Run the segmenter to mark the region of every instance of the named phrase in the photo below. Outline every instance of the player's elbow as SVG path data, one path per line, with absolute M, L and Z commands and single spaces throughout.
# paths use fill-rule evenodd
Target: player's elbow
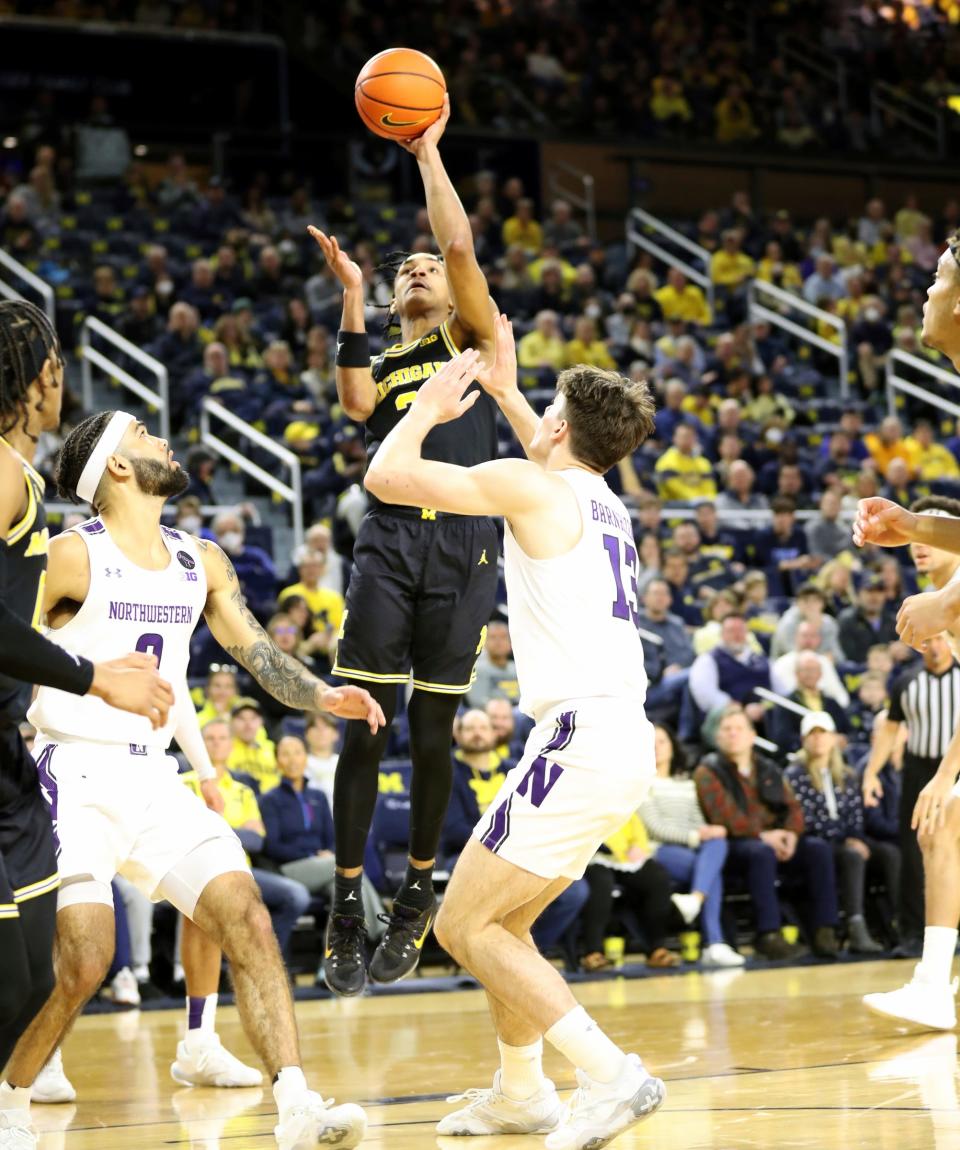
M 455 264 L 475 259 L 475 252 L 472 234 L 468 228 L 464 233 L 455 233 L 443 246 L 443 253 L 446 264 Z
M 391 478 L 395 479 L 386 467 L 378 466 L 376 459 L 364 475 L 364 486 L 366 491 L 384 503 L 396 502 Z
M 367 421 L 375 410 L 375 403 L 345 393 L 340 396 L 341 406 L 345 415 L 354 422 L 363 423 Z

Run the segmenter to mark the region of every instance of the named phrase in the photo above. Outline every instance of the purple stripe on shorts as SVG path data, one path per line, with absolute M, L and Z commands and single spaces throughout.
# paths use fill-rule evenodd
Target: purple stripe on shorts
M 59 859 L 61 848 L 57 832 L 58 806 L 58 786 L 56 778 L 50 768 L 53 753 L 57 748 L 57 744 L 47 744 L 43 749 L 36 763 L 42 794 L 50 809 L 50 814 L 57 856 Z
M 498 806 L 494 812 L 490 827 L 481 839 L 482 844 L 494 853 L 497 853 L 509 835 L 510 825 L 510 809 L 513 796 L 511 793 L 506 800 Z

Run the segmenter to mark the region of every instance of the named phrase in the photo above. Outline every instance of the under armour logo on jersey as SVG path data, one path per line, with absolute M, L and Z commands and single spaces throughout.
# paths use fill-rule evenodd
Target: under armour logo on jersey
M 355 892 L 351 891 L 347 896 L 345 900 L 343 900 L 347 902 L 352 901 L 357 901 L 357 897 Z
M 105 567 L 105 573 L 106 577 L 115 577 L 119 578 L 122 577 L 122 568 L 117 568 Z
M 483 565 L 488 565 L 487 552 L 485 547 L 482 552 L 481 556 L 477 564 L 478 566 Z

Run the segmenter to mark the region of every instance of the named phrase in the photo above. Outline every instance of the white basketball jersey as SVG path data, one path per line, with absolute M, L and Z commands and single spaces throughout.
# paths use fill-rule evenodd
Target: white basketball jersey
M 112 540 L 103 522 L 97 517 L 74 528 L 87 545 L 91 585 L 77 614 L 65 626 L 46 632 L 49 638 L 67 651 L 97 662 L 120 658 L 136 650 L 157 656 L 160 675 L 178 692 L 185 690 L 191 636 L 201 617 L 207 597 L 207 583 L 200 552 L 193 539 L 174 529 L 159 527 L 171 560 L 164 570 L 154 571 L 141 568 L 128 559 Z M 147 718 L 116 709 L 93 695 L 79 696 L 48 687 L 41 687 L 27 717 L 42 735 L 52 741 L 67 739 L 168 748 L 177 723 L 173 708 L 165 726 L 154 731 Z
M 578 500 L 583 529 L 580 540 L 570 552 L 551 559 L 533 559 L 523 551 L 506 523 L 504 548 L 510 631 L 521 694 L 520 709 L 536 718 L 563 702 L 595 698 L 618 698 L 642 708 L 647 687 L 642 644 L 636 627 L 640 607 L 637 594 L 638 556 L 628 512 L 601 477 L 573 467 L 556 473 L 570 485 Z

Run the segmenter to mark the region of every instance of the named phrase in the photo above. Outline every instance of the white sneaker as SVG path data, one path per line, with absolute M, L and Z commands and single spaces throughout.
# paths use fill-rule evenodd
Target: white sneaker
M 745 958 L 724 942 L 720 942 L 709 945 L 703 949 L 701 957 L 701 964 L 703 968 L 733 968 L 745 966 Z
M 0 1112 L 0 1150 L 35 1150 L 38 1146 L 38 1140 L 36 1132 L 31 1123 L 29 1110 L 9 1110 Z
M 503 1094 L 500 1088 L 501 1074 L 499 1069 L 494 1076 L 493 1088 L 468 1090 L 462 1094 L 446 1098 L 448 1103 L 465 1101 L 467 1105 L 441 1119 L 436 1128 L 437 1133 L 443 1135 L 525 1134 L 542 1133 L 554 1130 L 561 1119 L 563 1108 L 553 1082 L 546 1080 L 538 1093 L 523 1101 L 516 1101 Z
M 683 919 L 685 924 L 689 925 L 695 922 L 702 910 L 703 900 L 691 893 L 676 893 L 671 896 L 671 900 Z
M 137 980 L 129 968 L 123 967 L 114 977 L 109 986 L 104 988 L 101 992 L 101 997 L 118 1005 L 138 1007 L 141 1001 Z
M 280 1120 L 274 1131 L 279 1150 L 312 1150 L 319 1145 L 348 1149 L 357 1146 L 366 1133 L 367 1120 L 364 1110 L 355 1104 L 346 1104 L 336 1107 L 332 1106 L 333 1099 L 325 1100 L 318 1094 L 310 1092 L 305 1096 L 304 1103 L 291 1109 Z
M 76 1098 L 76 1090 L 65 1074 L 61 1049 L 58 1047 L 38 1075 L 33 1084 L 31 1092 L 31 1101 L 40 1104 L 59 1104 L 73 1102 Z
M 176 1060 L 171 1064 L 171 1074 L 174 1080 L 182 1085 L 230 1088 L 255 1087 L 262 1084 L 262 1074 L 260 1070 L 246 1065 L 224 1048 L 218 1035 L 214 1033 L 182 1040 L 178 1043 Z
M 560 1126 L 546 1138 L 546 1150 L 600 1150 L 621 1133 L 653 1114 L 665 1100 L 665 1086 L 661 1080 L 648 1074 L 636 1053 L 627 1057 L 628 1064 L 618 1080 L 609 1084 L 595 1083 L 582 1069 L 576 1071 L 579 1088 L 568 1101 Z
M 921 963 L 916 966 L 913 979 L 908 984 L 892 992 L 868 994 L 862 1000 L 866 1007 L 877 1014 L 909 1022 L 935 1030 L 952 1030 L 957 1026 L 955 998 L 958 986 L 956 978 L 952 983 L 934 983 L 928 980 Z

